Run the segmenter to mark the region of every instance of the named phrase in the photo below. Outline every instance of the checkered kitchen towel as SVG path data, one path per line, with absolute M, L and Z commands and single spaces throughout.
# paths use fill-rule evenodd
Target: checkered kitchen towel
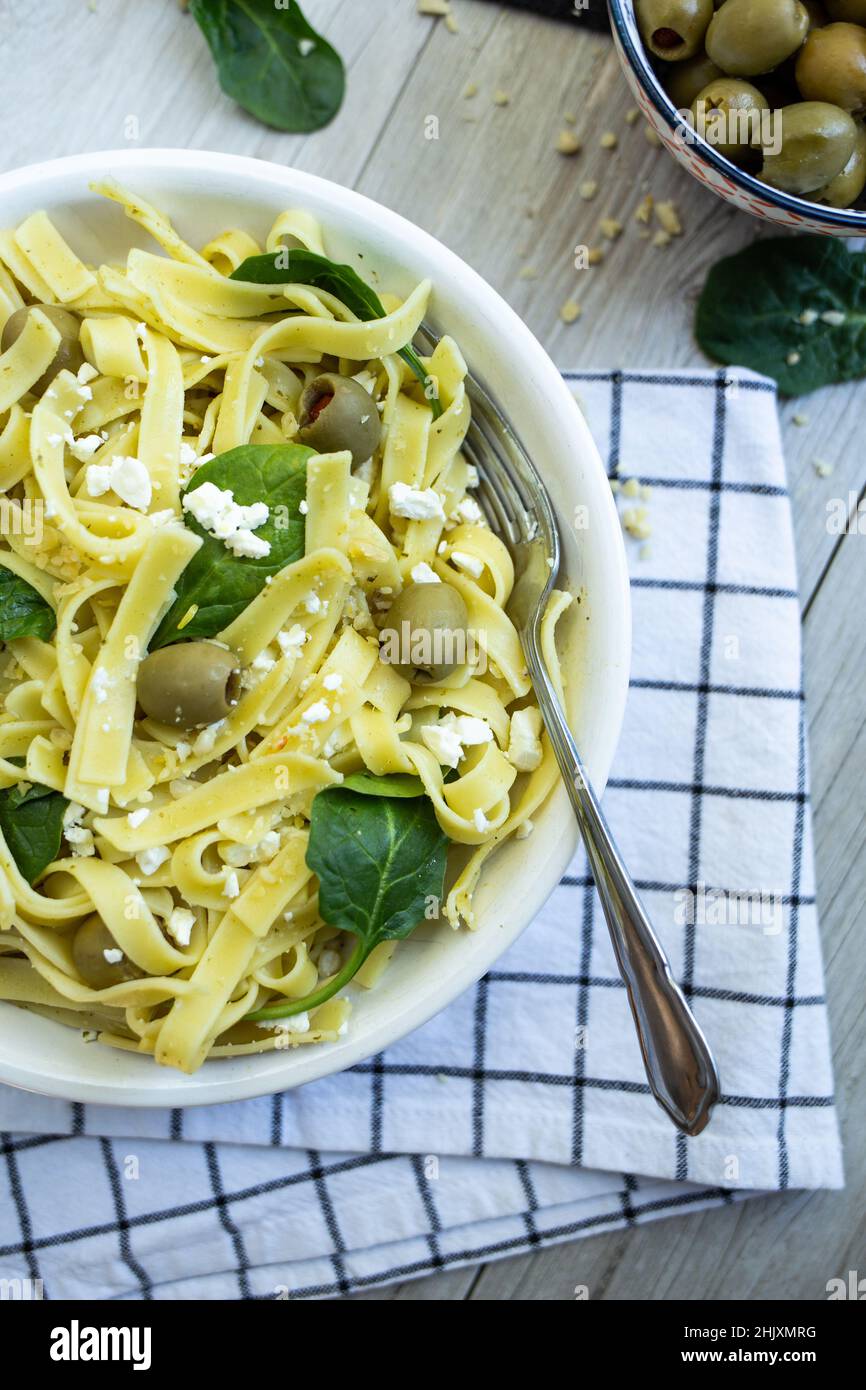
M 568 373 L 611 472 L 621 480 L 620 507 L 646 506 L 652 541 L 629 541 L 635 621 L 633 681 L 623 738 L 605 799 L 609 817 L 674 965 L 718 1059 L 725 1094 L 708 1128 L 696 1141 L 680 1137 L 649 1095 L 625 995 L 582 853 L 531 928 L 481 983 L 414 1035 L 352 1071 L 274 1098 L 174 1113 L 73 1106 L 0 1087 L 0 1276 L 42 1278 L 48 1296 L 90 1299 L 327 1297 L 733 1200 L 759 1190 L 840 1186 L 842 1177 L 814 896 L 794 552 L 773 387 L 753 375 L 601 373 Z M 650 497 L 633 499 L 625 480 L 637 476 Z

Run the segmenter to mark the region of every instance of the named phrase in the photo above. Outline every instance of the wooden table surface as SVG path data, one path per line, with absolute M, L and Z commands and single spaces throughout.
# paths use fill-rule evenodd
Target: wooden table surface
M 342 52 L 349 72 L 346 105 L 330 127 L 305 138 L 282 135 L 259 126 L 220 94 L 203 37 L 174 0 L 53 0 L 49 12 L 27 0 L 0 0 L 0 69 L 3 73 L 1 168 L 123 145 L 189 147 L 247 154 L 312 171 L 361 190 L 429 230 L 475 267 L 514 306 L 561 366 L 690 366 L 703 362 L 690 333 L 694 302 L 709 264 L 752 240 L 760 226 L 717 200 L 625 121 L 630 99 L 609 40 L 478 0 L 452 0 L 458 31 L 416 13 L 415 0 L 304 0 L 306 14 Z M 444 1274 L 363 1295 L 374 1299 L 568 1299 L 579 1282 L 597 1299 L 822 1299 L 828 1277 L 866 1266 L 864 1259 L 864 1098 L 863 1057 L 866 866 L 864 813 L 866 630 L 862 607 L 866 537 L 827 533 L 827 499 L 864 495 L 866 385 L 831 388 L 782 407 L 801 585 L 819 899 L 848 1186 L 843 1193 L 791 1193 L 562 1245 L 540 1253 Z M 645 192 L 676 201 L 686 234 L 664 249 L 639 239 L 631 214 Z M 599 219 L 613 215 L 627 228 L 599 266 L 575 273 L 574 246 L 600 244 Z M 585 149 L 565 158 L 553 147 L 569 113 Z M 559 320 L 559 307 L 570 297 L 580 301 L 583 316 L 571 326 Z M 594 201 L 582 202 L 577 187 L 592 178 L 600 185 Z M 608 129 L 619 137 L 613 153 L 599 147 Z M 817 475 L 817 460 L 833 465 L 830 476 Z M 495 91 L 509 93 L 508 104 L 496 105 Z

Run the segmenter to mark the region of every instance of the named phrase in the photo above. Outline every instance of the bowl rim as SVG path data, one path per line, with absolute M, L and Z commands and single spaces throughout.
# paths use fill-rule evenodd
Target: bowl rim
M 846 230 L 852 233 L 866 235 L 866 210 L 832 208 L 774 188 L 746 172 L 722 155 L 697 132 L 693 130 L 693 138 L 690 142 L 704 160 L 746 192 L 784 210 L 814 221 L 825 222 L 834 231 Z M 608 0 L 608 9 L 623 52 L 656 110 L 675 134 L 683 125 L 679 110 L 665 91 L 643 45 L 635 44 L 626 17 L 627 11 L 634 9 L 633 0 Z
M 437 238 L 380 203 L 345 186 L 295 168 L 249 157 L 209 151 L 152 148 L 100 151 L 56 158 L 0 174 L 0 193 L 38 188 L 46 180 L 80 177 L 83 185 L 113 165 L 120 176 L 192 174 L 217 180 L 221 174 L 248 180 L 252 203 L 263 184 L 284 189 L 287 195 L 330 201 L 336 220 L 341 212 L 382 228 L 385 241 L 400 240 L 435 267 L 472 294 L 474 309 L 484 309 L 504 327 L 509 357 L 530 353 L 534 378 L 542 378 L 547 405 L 556 410 L 560 426 L 581 439 L 589 476 L 595 473 L 605 559 L 605 615 L 598 620 L 610 629 L 604 675 L 606 689 L 604 735 L 587 755 L 599 795 L 603 791 L 619 738 L 628 691 L 631 650 L 631 612 L 629 578 L 622 530 L 604 466 L 579 406 L 557 367 L 519 315 L 479 273 Z M 534 919 L 559 882 L 573 854 L 578 834 L 575 822 L 574 834 L 544 875 L 532 875 L 522 887 L 520 926 L 489 933 L 490 948 L 483 960 L 467 955 L 462 967 L 433 982 L 423 996 L 411 996 L 370 1029 L 367 1038 L 349 1036 L 333 1044 L 263 1054 L 272 1064 L 240 1076 L 230 1074 L 231 1059 L 218 1059 L 188 1077 L 155 1066 L 148 1085 L 103 1079 L 59 1077 L 13 1058 L 0 1058 L 0 1082 L 24 1090 L 71 1101 L 139 1108 L 183 1108 L 252 1098 L 292 1089 L 356 1066 L 420 1027 L 475 984 Z M 283 1076 L 273 1059 L 285 1061 L 291 1055 L 294 1065 Z M 118 1053 L 118 1064 L 130 1054 Z

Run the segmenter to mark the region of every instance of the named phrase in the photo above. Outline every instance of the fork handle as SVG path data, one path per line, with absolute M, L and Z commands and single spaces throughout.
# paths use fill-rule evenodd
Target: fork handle
M 544 719 L 577 819 L 632 1010 L 651 1091 L 676 1126 L 693 1137 L 702 1131 L 721 1092 L 718 1075 L 710 1048 L 673 976 L 665 953 L 654 932 L 628 872 L 620 856 L 545 670 L 536 690 Z

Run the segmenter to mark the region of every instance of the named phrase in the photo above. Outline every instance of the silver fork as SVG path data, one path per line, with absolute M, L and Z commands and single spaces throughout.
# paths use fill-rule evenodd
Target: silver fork
M 515 564 L 515 584 L 507 610 L 519 633 L 533 687 L 578 823 L 633 1014 L 650 1089 L 674 1125 L 693 1137 L 704 1129 L 721 1090 L 711 1050 L 671 972 L 669 961 L 653 930 L 617 848 L 583 764 L 543 658 L 540 640 L 541 621 L 560 568 L 561 550 L 558 526 L 547 490 L 513 428 L 481 384 L 470 373 L 465 381 L 473 418 L 462 452 L 478 471 L 480 496 L 489 525 L 508 547 Z M 431 352 L 438 339 L 425 325 L 417 335 L 425 352 Z

